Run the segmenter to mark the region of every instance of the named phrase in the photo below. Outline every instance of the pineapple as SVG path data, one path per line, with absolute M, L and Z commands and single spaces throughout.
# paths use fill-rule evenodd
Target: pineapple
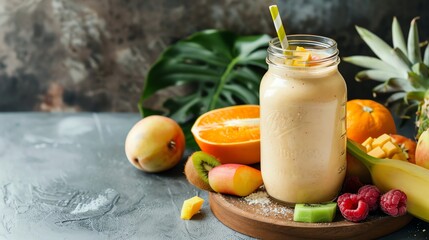
M 416 114 L 416 127 L 417 129 L 416 140 L 422 132 L 429 128 L 429 46 L 427 42 L 420 43 L 419 40 L 417 22 L 418 18 L 414 18 L 411 22 L 407 42 L 405 42 L 404 36 L 398 21 L 395 16 L 392 25 L 392 33 L 393 47 L 368 30 L 364 28 L 356 26 L 357 32 L 378 58 L 367 56 L 356 56 L 346 57 L 342 60 L 369 69 L 356 73 L 355 80 L 360 81 L 369 79 L 380 82 L 373 90 L 374 96 L 378 94 L 390 94 L 386 101 L 387 104 L 398 104 L 400 112 L 398 114 L 405 119 L 410 118 L 409 114 Z M 425 47 L 424 55 L 422 58 L 421 51 L 421 47 Z

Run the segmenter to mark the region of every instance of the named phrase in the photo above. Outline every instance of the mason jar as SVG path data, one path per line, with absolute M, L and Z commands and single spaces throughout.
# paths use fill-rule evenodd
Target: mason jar
M 268 65 L 268 70 L 262 79 L 260 87 L 260 120 L 261 142 L 261 170 L 266 191 L 273 198 L 289 204 L 302 203 L 320 203 L 333 200 L 337 195 L 342 185 L 346 171 L 346 105 L 347 97 L 345 81 L 338 70 L 340 60 L 336 42 L 332 39 L 323 36 L 307 35 L 288 35 L 289 46 L 288 50 L 282 49 L 277 38 L 270 40 L 266 61 Z M 304 48 L 312 56 L 307 59 L 302 57 L 303 51 L 298 46 Z

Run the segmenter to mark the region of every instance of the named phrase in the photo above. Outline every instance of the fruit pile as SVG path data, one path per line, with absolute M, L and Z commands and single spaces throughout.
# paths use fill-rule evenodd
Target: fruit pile
M 398 216 L 408 212 L 424 220 L 429 221 L 429 207 L 426 201 L 429 197 L 429 172 L 426 168 L 429 161 L 426 149 L 429 142 L 429 134 L 423 133 L 417 144 L 412 140 L 396 133 L 396 127 L 390 112 L 382 105 L 370 100 L 352 100 L 347 103 L 347 134 L 348 138 L 347 173 L 343 189 L 348 191 L 339 197 L 336 203 L 320 204 L 296 204 L 294 220 L 304 222 L 328 222 L 333 220 L 337 206 L 345 219 L 355 222 L 364 220 L 368 214 L 379 207 L 388 215 Z M 185 165 L 185 174 L 188 182 L 201 189 L 241 197 L 249 195 L 261 186 L 263 182 L 260 170 L 249 165 L 260 162 L 259 117 L 259 105 L 242 105 L 213 110 L 200 116 L 194 124 L 191 131 L 201 150 L 190 155 Z M 160 116 L 151 116 L 141 120 L 131 129 L 126 139 L 125 148 L 127 158 L 136 168 L 148 172 L 160 172 L 174 167 L 183 156 L 185 145 L 184 134 L 179 125 L 171 119 Z M 184 202 L 181 215 L 182 219 L 189 219 L 201 209 L 204 200 L 196 196 Z M 358 184 L 350 183 L 349 179 L 355 179 Z
M 252 193 L 263 184 L 262 176 L 260 170 L 248 165 L 260 162 L 259 131 L 259 106 L 251 105 L 240 106 L 228 107 L 211 111 L 199 117 L 194 124 L 191 130 L 195 140 L 203 151 L 197 151 L 190 155 L 185 165 L 185 174 L 188 181 L 199 189 L 243 197 Z
M 407 199 L 407 212 L 425 221 L 429 221 L 429 206 L 426 199 L 429 199 L 429 172 L 424 163 L 428 163 L 429 159 L 420 155 L 427 155 L 424 133 L 421 135 L 417 144 L 412 140 L 403 136 L 396 134 L 396 128 L 392 128 L 390 120 L 391 116 L 390 112 L 382 105 L 370 100 L 352 100 L 347 103 L 347 107 L 352 104 L 352 107 L 347 109 L 347 120 L 351 119 L 347 124 L 347 130 L 348 140 L 347 149 L 348 153 L 347 158 L 347 174 L 346 179 L 356 178 L 361 182 L 368 184 L 374 184 L 381 192 L 386 193 L 394 189 L 402 191 L 405 195 Z M 364 132 L 359 124 L 359 122 L 366 127 Z M 353 185 L 346 182 L 345 185 Z M 355 111 L 348 111 L 351 109 Z

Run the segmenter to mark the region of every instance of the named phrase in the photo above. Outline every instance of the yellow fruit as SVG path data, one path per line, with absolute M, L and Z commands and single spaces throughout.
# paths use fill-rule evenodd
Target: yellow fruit
M 292 61 L 292 66 L 304 67 L 307 65 L 307 61 L 310 61 L 312 57 L 311 58 L 311 53 L 303 47 L 299 47 L 298 45 L 293 53 L 293 55 L 295 60 Z
M 199 212 L 203 204 L 204 201 L 205 200 L 197 196 L 195 196 L 191 198 L 184 201 L 181 212 L 181 219 L 188 220 L 192 218 L 192 216 Z
M 368 169 L 370 171 L 373 182 L 383 193 L 393 189 L 398 189 L 404 192 L 407 196 L 407 211 L 414 216 L 423 220 L 429 223 L 429 205 L 428 201 L 429 197 L 429 170 L 406 161 L 393 161 L 389 159 L 385 159 L 375 158 L 367 154 L 360 148 L 358 143 L 348 138 L 347 147 L 347 151 L 363 163 Z
M 374 139 L 371 137 L 365 140 L 362 144 L 365 148 L 367 152 L 367 154 L 376 158 L 384 158 L 395 159 L 405 161 L 407 161 L 407 157 L 403 152 L 401 148 L 390 135 L 386 134 L 384 134 Z
M 160 172 L 170 169 L 178 164 L 182 157 L 185 149 L 185 137 L 182 129 L 174 120 L 163 116 L 153 115 L 144 118 L 139 121 L 132 127 L 127 136 L 125 142 L 125 152 L 127 157 L 131 164 L 140 170 L 147 172 Z

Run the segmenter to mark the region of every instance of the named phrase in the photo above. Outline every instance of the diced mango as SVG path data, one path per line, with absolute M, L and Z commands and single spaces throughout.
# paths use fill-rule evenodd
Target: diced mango
M 369 137 L 361 144 L 366 147 L 367 146 L 369 145 L 370 148 L 372 146 L 372 142 L 375 140 L 371 137 Z
M 203 204 L 204 201 L 205 200 L 197 196 L 195 196 L 191 198 L 184 201 L 181 211 L 181 219 L 188 220 L 192 218 L 192 216 L 199 212 Z
M 382 147 L 382 148 L 386 154 L 388 158 L 393 156 L 396 153 L 400 152 L 400 150 L 399 146 L 398 146 L 390 141 L 387 141 Z
M 385 152 L 384 152 L 380 146 L 377 146 L 367 153 L 368 155 L 378 158 L 385 158 L 386 156 Z
M 303 47 L 299 47 L 298 45 L 293 53 L 294 58 L 297 59 L 292 61 L 292 66 L 305 67 L 306 65 L 306 61 L 312 60 L 311 59 L 311 53 Z
M 374 140 L 372 143 L 372 147 L 375 148 L 379 146 L 381 147 L 382 146 L 388 141 L 391 141 L 391 137 L 387 134 L 384 134 L 380 136 L 375 139 Z
M 370 137 L 361 144 L 365 147 L 368 154 L 374 157 L 381 158 L 397 159 L 400 160 L 407 161 L 407 157 L 406 153 L 404 153 L 401 147 L 396 144 L 394 140 L 391 136 L 387 134 L 384 134 L 374 139 Z
M 371 145 L 367 145 L 366 147 L 365 145 L 366 151 L 367 152 L 371 151 L 372 147 Z
M 395 154 L 390 158 L 393 159 L 405 161 L 407 161 L 407 159 L 406 155 L 402 152 L 399 152 Z

